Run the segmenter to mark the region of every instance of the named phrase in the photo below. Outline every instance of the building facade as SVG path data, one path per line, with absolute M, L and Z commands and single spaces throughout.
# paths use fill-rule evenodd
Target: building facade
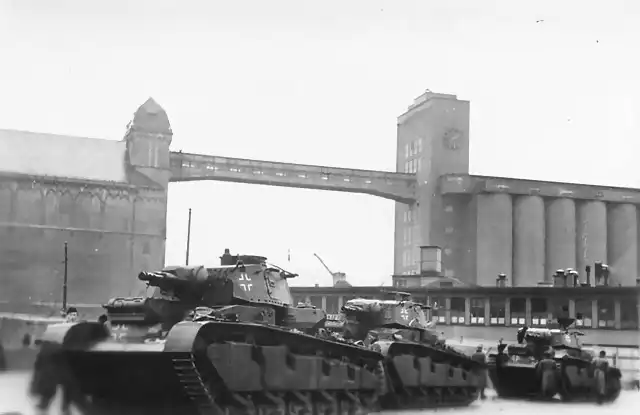
M 137 272 L 163 266 L 166 232 L 167 185 L 169 178 L 169 145 L 173 136 L 166 114 L 151 98 L 137 110 L 125 136 L 121 141 L 116 141 L 7 130 L 0 130 L 0 274 L 2 282 L 0 301 L 3 307 L 15 311 L 25 304 L 41 304 L 60 308 L 64 275 L 64 243 L 68 243 L 67 280 L 68 302 L 75 304 L 103 304 L 108 297 L 138 294 L 143 287 L 137 280 Z
M 582 271 L 586 265 L 599 261 L 609 264 L 612 285 L 634 286 L 639 273 L 638 210 L 640 190 L 612 188 L 469 175 L 469 103 L 453 95 L 425 92 L 398 120 L 396 173 L 244 159 L 169 151 L 173 135 L 166 112 L 151 98 L 137 110 L 123 140 L 113 141 L 6 130 L 0 130 L 0 304 L 16 310 L 15 304 L 60 304 L 64 274 L 64 243 L 68 242 L 68 302 L 98 305 L 110 297 L 136 294 L 143 288 L 136 279 L 137 272 L 163 267 L 166 232 L 167 187 L 169 182 L 210 180 L 362 193 L 396 201 L 395 225 L 394 274 L 399 285 L 406 287 L 425 285 L 420 272 L 420 246 L 429 245 L 442 247 L 439 258 L 442 276 L 463 284 L 494 285 L 497 274 L 506 273 L 511 286 L 532 286 L 549 279 L 556 269 L 571 267 Z
M 543 281 L 550 282 L 556 269 L 573 268 L 583 273 L 586 265 L 599 261 L 609 265 L 612 285 L 634 286 L 640 272 L 638 234 L 640 190 L 469 175 L 469 102 L 458 100 L 456 96 L 426 92 L 398 119 L 397 171 L 416 174 L 416 202 L 396 203 L 395 228 L 394 273 L 407 276 L 397 280 L 400 286 L 409 287 L 422 285 L 419 273 L 420 245 L 436 245 L 442 248 L 443 275 L 473 284 L 494 286 L 497 274 L 505 273 L 511 286 L 534 286 Z

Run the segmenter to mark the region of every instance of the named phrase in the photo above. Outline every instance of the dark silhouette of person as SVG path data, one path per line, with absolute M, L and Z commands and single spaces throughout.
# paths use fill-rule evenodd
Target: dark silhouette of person
M 22 340 L 22 345 L 26 348 L 30 346 L 31 344 L 31 336 L 29 333 L 25 333 Z
M 66 312 L 66 313 L 65 317 L 67 322 L 77 322 L 78 320 L 78 312 L 77 308 L 73 307 L 69 307 L 69 308 Z
M 35 361 L 33 375 L 30 386 L 30 394 L 37 399 L 36 410 L 38 414 L 44 414 L 48 413 L 49 408 L 57 393 L 58 387 L 60 387 L 62 396 L 61 407 L 61 414 L 66 415 L 71 414 L 70 407 L 72 403 L 84 412 L 88 407 L 86 402 L 79 389 L 68 363 L 67 358 L 61 345 L 43 342 Z
M 477 380 L 477 385 L 480 395 L 480 399 L 486 399 L 485 391 L 487 384 L 486 361 L 486 356 L 483 350 L 483 345 L 478 345 L 475 352 L 472 356 L 472 360 L 478 364 L 474 368 L 472 373 L 474 374 Z
M 557 370 L 556 363 L 551 352 L 545 350 L 542 361 L 538 362 L 536 369 L 541 385 L 540 389 L 541 395 L 544 399 L 551 399 L 556 393 L 556 384 Z
M 609 367 L 609 363 L 606 357 L 606 352 L 600 350 L 599 357 L 595 358 L 592 363 L 594 367 L 594 375 L 595 383 L 594 387 L 597 398 L 598 403 L 602 403 L 604 401 L 606 393 L 606 375 Z

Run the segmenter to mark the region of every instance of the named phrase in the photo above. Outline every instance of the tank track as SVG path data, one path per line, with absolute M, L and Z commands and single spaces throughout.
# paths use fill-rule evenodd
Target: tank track
M 162 344 L 150 345 L 135 343 L 130 345 L 97 339 L 83 342 L 97 345 L 68 350 L 73 368 L 85 394 L 95 402 L 95 414 L 131 413 L 157 415 L 180 413 L 187 415 L 221 415 L 279 413 L 326 415 L 348 414 L 358 415 L 385 409 L 405 409 L 467 406 L 477 398 L 473 377 L 469 372 L 471 360 L 440 348 L 412 342 L 394 342 L 371 349 L 337 340 L 325 339 L 275 326 L 251 323 L 220 321 L 180 322 L 172 328 Z
M 384 392 L 385 378 L 381 369 L 383 356 L 379 353 L 349 343 L 325 339 L 280 327 L 261 324 L 223 321 L 181 322 L 172 328 L 164 340 L 152 342 L 116 340 L 105 337 L 102 324 L 86 322 L 51 329 L 46 340 L 64 347 L 71 371 L 78 381 L 79 391 L 90 403 L 86 414 L 97 415 L 116 414 L 173 415 L 177 413 L 188 415 L 258 414 L 287 411 L 293 414 L 308 412 L 316 415 L 363 414 L 378 410 L 379 395 Z
M 194 354 L 179 355 L 172 356 L 173 368 L 186 396 L 190 399 L 199 415 L 218 414 L 222 413 L 222 411 L 215 401 L 214 397 L 210 392 L 201 375 L 197 368 Z
M 593 370 L 589 364 L 574 358 L 563 359 L 563 364 L 559 362 L 557 364 L 558 377 L 561 380 L 559 390 L 562 399 L 567 402 L 578 401 L 592 401 L 596 399 L 593 390 L 595 382 L 593 375 Z M 606 387 L 605 402 L 614 402 L 619 396 L 622 390 L 622 386 L 620 381 L 621 375 L 618 369 L 610 367 L 607 374 Z
M 557 391 L 564 402 L 592 402 L 597 399 L 593 391 L 594 382 L 593 371 L 589 362 L 576 358 L 566 357 L 562 359 L 556 359 Z M 499 396 L 507 398 L 540 398 L 541 386 L 534 366 L 521 368 L 515 368 L 511 367 L 501 368 L 498 361 L 499 357 L 493 357 L 490 361 L 490 374 L 496 390 Z M 616 368 L 610 368 L 606 384 L 607 386 L 604 402 L 614 402 L 619 396 L 621 391 L 620 374 Z
M 233 406 L 220 405 L 198 371 L 195 357 L 191 355 L 189 359 L 182 356 L 173 358 L 174 368 L 185 393 L 191 400 L 198 415 L 224 415 L 241 414 L 285 413 L 298 414 L 306 413 L 321 414 L 366 414 L 375 407 L 366 405 L 359 393 L 353 392 L 334 393 L 326 391 L 304 392 L 298 391 L 280 392 L 242 393 L 236 392 L 232 394 Z
M 213 321 L 201 324 L 191 353 L 174 353 L 170 351 L 174 372 L 183 390 L 198 415 L 220 415 L 277 413 L 351 414 L 355 415 L 368 413 L 377 409 L 378 396 L 383 389 L 379 372 L 381 355 L 356 346 L 334 342 L 276 327 L 246 323 Z
M 471 370 L 475 363 L 465 357 L 448 350 L 417 343 L 405 343 L 396 342 L 386 345 L 385 369 L 387 373 L 389 393 L 382 398 L 382 409 L 417 409 L 428 408 L 461 407 L 468 406 L 478 398 L 477 381 Z

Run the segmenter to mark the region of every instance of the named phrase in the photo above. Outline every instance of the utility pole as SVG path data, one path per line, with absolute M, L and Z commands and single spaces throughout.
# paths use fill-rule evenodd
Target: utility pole
M 66 314 L 67 308 L 67 293 L 68 271 L 68 242 L 64 241 L 64 266 L 63 289 L 63 293 L 62 304 L 63 312 L 65 312 Z
M 188 232 L 187 236 L 186 255 L 186 265 L 190 264 L 189 263 L 190 242 L 191 224 L 191 216 L 192 210 L 193 209 L 189 208 L 188 217 Z

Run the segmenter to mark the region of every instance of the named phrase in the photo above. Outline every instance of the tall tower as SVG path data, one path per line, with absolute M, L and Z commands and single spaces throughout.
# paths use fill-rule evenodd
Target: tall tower
M 455 272 L 447 267 L 455 253 L 449 245 L 455 240 L 454 228 L 447 224 L 452 220 L 459 220 L 451 216 L 464 210 L 451 205 L 456 201 L 443 201 L 439 189 L 439 177 L 445 174 L 469 174 L 469 101 L 458 100 L 455 95 L 435 93 L 428 91 L 418 97 L 405 113 L 398 117 L 397 126 L 397 163 L 396 168 L 398 172 L 415 173 L 417 177 L 417 201 L 412 206 L 396 202 L 394 258 L 394 274 L 419 274 L 420 245 L 439 245 L 442 249 L 445 276 L 454 276 Z
M 164 265 L 165 252 L 168 185 L 171 176 L 170 163 L 170 146 L 173 135 L 167 113 L 150 97 L 135 113 L 124 139 L 126 143 L 126 164 L 128 181 L 138 189 L 132 208 L 135 217 L 141 219 L 133 221 L 138 225 L 134 232 L 141 231 L 144 235 L 136 235 L 132 237 L 131 261 L 135 270 L 152 270 Z
M 167 189 L 170 176 L 170 158 L 169 149 L 173 136 L 167 113 L 150 97 L 135 113 L 124 139 L 127 145 L 127 175 L 130 183 L 141 186 Z

